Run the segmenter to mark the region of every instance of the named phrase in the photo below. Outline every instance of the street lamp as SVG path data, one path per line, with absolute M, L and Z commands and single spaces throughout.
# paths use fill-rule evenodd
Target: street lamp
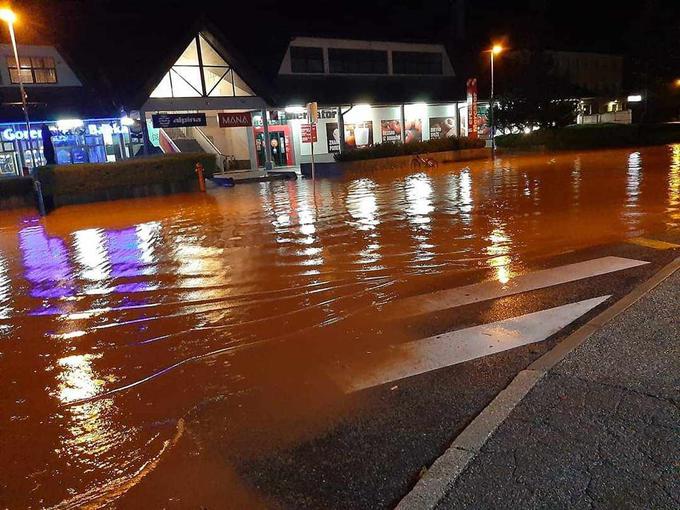
M 17 16 L 12 10 L 4 8 L 5 9 L 0 9 L 0 19 L 6 22 L 8 26 L 16 64 L 23 111 L 27 130 L 28 145 L 31 156 L 31 161 L 34 168 L 35 166 L 35 156 L 31 134 L 30 124 L 26 96 L 18 53 L 14 29 L 14 24 L 17 20 Z
M 500 54 L 504 49 L 501 45 L 495 44 L 490 50 L 486 50 L 490 53 L 490 71 L 491 75 L 490 96 L 490 110 L 489 114 L 490 120 L 490 131 L 492 146 L 492 150 L 495 154 L 496 147 L 495 138 L 494 106 L 494 62 L 495 56 Z

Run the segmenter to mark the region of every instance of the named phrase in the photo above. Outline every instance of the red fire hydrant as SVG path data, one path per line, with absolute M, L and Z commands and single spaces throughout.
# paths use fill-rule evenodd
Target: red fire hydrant
M 197 162 L 195 167 L 195 171 L 198 177 L 199 186 L 199 190 L 202 192 L 206 191 L 204 172 L 204 168 L 202 164 L 199 162 Z

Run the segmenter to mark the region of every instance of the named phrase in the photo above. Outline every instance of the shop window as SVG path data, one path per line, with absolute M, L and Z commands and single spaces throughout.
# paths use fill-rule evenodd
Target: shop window
M 52 57 L 20 57 L 19 62 L 19 68 L 17 68 L 17 63 L 15 57 L 7 57 L 7 64 L 10 76 L 11 83 L 16 84 L 20 82 L 19 77 L 23 83 L 32 84 L 53 84 L 57 83 L 57 77 L 55 61 Z
M 393 65 L 393 74 L 424 75 L 439 75 L 443 74 L 443 59 L 441 53 L 433 52 L 411 52 L 395 51 L 392 53 Z
M 151 94 L 151 97 L 161 98 L 176 97 L 220 97 L 253 96 L 253 92 L 203 36 L 199 35 L 193 40 Z
M 353 74 L 387 74 L 387 52 L 378 50 L 366 50 L 344 49 L 332 48 L 328 50 L 329 60 L 329 69 L 330 73 Z
M 323 52 L 322 48 L 314 47 L 297 47 L 293 46 L 290 48 L 291 66 L 292 73 L 324 73 Z

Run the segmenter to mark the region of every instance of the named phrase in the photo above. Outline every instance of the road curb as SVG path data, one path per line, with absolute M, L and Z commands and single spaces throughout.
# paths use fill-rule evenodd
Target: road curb
M 647 280 L 557 344 L 553 348 L 516 375 L 509 385 L 494 398 L 456 438 L 450 446 L 432 465 L 411 490 L 396 506 L 396 510 L 428 510 L 433 509 L 468 466 L 486 442 L 501 424 L 528 393 L 550 370 L 607 323 L 623 312 L 680 269 L 680 256 L 664 267 Z

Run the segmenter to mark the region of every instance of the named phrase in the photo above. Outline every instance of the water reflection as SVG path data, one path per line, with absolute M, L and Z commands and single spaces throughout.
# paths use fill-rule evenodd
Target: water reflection
M 74 239 L 73 243 L 76 255 L 76 260 L 80 266 L 79 277 L 92 283 L 85 286 L 83 290 L 84 294 L 104 294 L 110 292 L 110 287 L 106 284 L 111 272 L 111 267 L 108 257 L 105 232 L 101 229 L 89 229 L 75 232 L 73 235 Z
M 434 210 L 432 203 L 432 197 L 433 191 L 431 179 L 424 172 L 406 177 L 405 184 L 405 192 L 406 196 L 408 221 L 417 228 L 422 228 L 429 231 L 429 224 L 431 220 L 430 215 Z
M 12 341 L 0 342 L 0 384 L 5 390 L 2 415 L 22 418 L 3 424 L 0 461 L 13 469 L 0 471 L 0 487 L 9 488 L 9 508 L 48 507 L 140 469 L 162 450 L 159 446 L 180 417 L 215 400 L 224 401 L 239 415 L 224 434 L 253 434 L 251 409 L 241 409 L 234 399 L 251 396 L 267 408 L 278 397 L 267 389 L 295 381 L 299 367 L 316 367 L 360 340 L 368 349 L 387 338 L 403 338 L 416 328 L 374 324 L 374 306 L 437 287 L 453 287 L 486 277 L 489 271 L 503 284 L 547 255 L 624 239 L 632 228 L 653 234 L 680 222 L 680 144 L 669 147 L 605 153 L 561 154 L 547 162 L 545 156 L 505 158 L 492 167 L 486 161 L 416 173 L 397 170 L 312 183 L 308 181 L 244 185 L 199 197 L 191 195 L 63 208 L 42 222 L 38 218 L 5 220 L 0 231 L 0 327 L 12 323 Z M 47 473 L 34 493 L 28 475 L 44 469 Z M 322 385 L 315 388 L 321 401 L 335 398 Z M 270 413 L 276 429 L 280 417 Z M 25 434 L 23 444 L 13 440 Z
M 349 185 L 346 200 L 346 209 L 355 221 L 354 226 L 360 230 L 373 230 L 379 223 L 377 212 L 378 208 L 375 193 L 376 183 L 369 179 L 358 179 Z
M 496 273 L 496 279 L 503 284 L 507 283 L 513 275 L 513 273 L 510 267 L 511 261 L 510 252 L 511 254 L 512 243 L 502 224 L 497 225 L 487 239 L 490 244 L 486 250 L 487 254 L 492 257 L 487 260 L 488 265 L 494 269 Z
M 31 284 L 30 296 L 38 298 L 62 298 L 72 296 L 74 292 L 71 278 L 72 272 L 65 243 L 61 239 L 48 237 L 43 227 L 39 224 L 20 229 L 19 235 L 19 243 L 22 254 L 25 269 L 24 276 Z
M 10 317 L 11 313 L 11 280 L 9 274 L 8 262 L 0 255 L 0 319 L 6 319 Z M 0 331 L 2 331 L 2 327 L 0 324 Z

